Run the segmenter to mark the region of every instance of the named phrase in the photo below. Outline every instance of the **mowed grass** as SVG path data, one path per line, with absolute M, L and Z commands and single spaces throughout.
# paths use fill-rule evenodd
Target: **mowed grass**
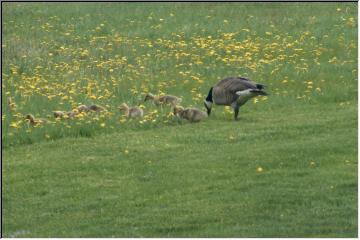
M 6 237 L 357 237 L 357 3 L 135 3 L 58 3 L 54 4 L 26 3 L 3 3 L 2 140 L 3 148 L 3 233 Z M 268 86 L 269 97 L 252 100 L 240 110 L 240 121 L 235 122 L 229 109 L 217 106 L 209 119 L 197 124 L 191 124 L 171 116 L 169 107 L 158 108 L 142 101 L 145 92 L 174 94 L 183 97 L 183 105 L 202 108 L 202 102 L 210 87 L 225 76 L 247 76 Z M 106 106 L 109 111 L 99 115 L 91 114 L 72 120 L 57 121 L 50 116 L 52 110 L 68 110 L 90 102 Z M 143 106 L 146 116 L 143 120 L 125 120 L 115 108 L 123 102 Z M 27 113 L 49 118 L 52 123 L 36 127 L 29 126 L 23 119 Z M 5 102 L 10 96 L 17 106 L 10 110 Z

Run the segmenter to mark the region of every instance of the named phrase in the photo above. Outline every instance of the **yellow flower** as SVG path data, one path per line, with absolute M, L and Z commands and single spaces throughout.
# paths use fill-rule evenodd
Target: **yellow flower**
M 125 154 L 129 154 L 129 152 L 126 148 L 124 151 Z
M 11 124 L 10 122 L 10 127 L 15 128 L 20 128 L 20 127 L 16 122 L 12 122 Z
M 259 173 L 264 171 L 262 167 L 258 167 L 258 168 L 255 170 Z
M 101 123 L 100 125 L 103 129 L 106 125 L 105 123 Z

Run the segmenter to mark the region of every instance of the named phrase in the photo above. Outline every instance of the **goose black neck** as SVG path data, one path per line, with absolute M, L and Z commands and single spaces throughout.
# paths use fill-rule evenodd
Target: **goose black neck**
M 206 99 L 206 101 L 211 102 L 213 102 L 212 96 L 212 92 L 213 88 L 212 86 L 211 89 L 209 91 L 208 95 Z

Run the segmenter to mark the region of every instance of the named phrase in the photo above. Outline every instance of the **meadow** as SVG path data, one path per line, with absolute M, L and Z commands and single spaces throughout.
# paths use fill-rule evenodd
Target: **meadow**
M 2 192 L 3 236 L 8 237 L 357 237 L 357 96 L 358 92 L 357 45 L 357 3 L 2 3 Z M 253 99 L 240 109 L 240 120 L 235 122 L 230 107 L 215 107 L 211 116 L 203 122 L 193 124 L 172 115 L 170 107 L 157 107 L 143 99 L 146 93 L 178 95 L 183 99 L 182 105 L 204 109 L 203 102 L 210 87 L 226 76 L 244 76 L 266 85 L 270 96 Z M 52 111 L 73 109 L 82 104 L 98 104 L 108 109 L 101 113 L 78 114 L 75 119 L 54 119 Z M 143 119 L 126 119 L 117 108 L 123 102 L 143 108 L 145 115 Z M 49 123 L 32 126 L 24 119 L 28 113 L 49 119 Z

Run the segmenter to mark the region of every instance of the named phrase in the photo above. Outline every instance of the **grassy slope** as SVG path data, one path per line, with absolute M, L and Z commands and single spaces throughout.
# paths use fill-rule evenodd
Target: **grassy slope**
M 195 125 L 188 124 L 180 127 L 166 127 L 155 130 L 121 132 L 90 139 L 67 139 L 15 148 L 4 152 L 5 184 L 4 205 L 5 233 L 13 232 L 17 229 L 29 230 L 28 236 L 149 236 L 246 237 L 277 236 L 310 237 L 339 236 L 354 237 L 357 231 L 356 211 L 357 193 L 356 177 L 357 173 L 356 150 L 356 124 L 355 108 L 327 108 L 318 113 L 317 106 L 306 105 L 307 114 L 303 114 L 305 107 L 299 105 L 286 116 L 279 117 L 280 111 L 269 112 L 265 118 L 260 112 L 247 115 L 239 124 L 228 120 L 225 125 L 219 126 L 219 118 Z M 337 117 L 328 117 L 328 111 L 337 111 Z M 263 167 L 263 173 L 256 172 L 257 167 Z
M 180 237 L 184 236 L 201 237 L 310 237 L 355 237 L 357 233 L 357 159 L 356 127 L 357 122 L 356 83 L 351 75 L 352 65 L 332 68 L 325 64 L 322 70 L 315 69 L 297 77 L 299 81 L 324 78 L 328 84 L 322 86 L 323 95 L 315 95 L 306 100 L 298 100 L 288 95 L 274 95 L 267 101 L 247 105 L 241 110 L 241 122 L 233 122 L 230 114 L 222 114 L 222 108 L 218 106 L 209 120 L 198 124 L 160 125 L 141 129 L 121 127 L 113 134 L 97 134 L 90 138 L 64 138 L 59 140 L 9 147 L 3 151 L 3 200 L 4 236 L 70 237 L 79 236 L 105 237 L 114 236 Z M 120 16 L 107 4 L 102 9 L 89 4 L 87 9 L 78 5 L 65 11 L 63 7 L 47 8 L 35 4 L 33 14 L 43 14 L 51 16 L 61 9 L 62 19 L 70 19 L 77 12 L 85 11 L 102 13 L 104 9 L 114 11 L 98 17 L 107 19 L 107 24 L 129 18 L 141 19 L 152 11 L 160 17 L 166 16 L 171 12 L 181 15 L 181 3 L 171 7 L 149 4 L 147 8 L 136 8 L 136 15 L 129 11 L 135 9 L 126 4 Z M 259 30 L 260 37 L 266 29 L 264 25 L 270 18 L 284 33 L 296 28 L 298 32 L 308 29 L 305 22 L 297 21 L 292 24 L 281 24 L 294 21 L 276 16 L 279 6 L 275 4 L 261 5 L 240 5 L 240 10 L 256 16 L 252 23 L 239 21 L 237 28 L 248 27 Z M 222 28 L 226 32 L 235 30 L 230 26 L 216 25 L 226 16 L 238 16 L 232 5 L 210 4 L 219 18 L 209 25 L 208 21 L 198 21 L 196 13 L 175 19 L 185 33 L 200 32 L 205 28 L 205 35 L 216 34 L 216 29 Z M 286 17 L 293 9 L 292 18 L 300 20 L 300 16 L 318 14 L 322 24 L 313 26 L 312 33 L 322 36 L 332 25 L 333 18 L 327 12 L 337 7 L 346 8 L 341 4 L 320 4 L 322 10 L 299 4 L 282 11 Z M 147 26 L 138 25 L 128 35 L 147 37 L 152 39 L 169 34 L 176 30 L 165 28 L 161 31 L 144 30 Z M 228 66 L 202 73 L 214 82 L 218 76 L 234 75 L 238 69 Z M 336 49 L 336 42 L 323 40 L 330 51 L 323 60 L 343 54 L 342 49 Z M 268 72 L 264 71 L 258 77 L 274 87 L 281 87 L 268 78 Z M 186 94 L 180 85 L 171 89 L 176 93 Z M 287 88 L 297 93 L 300 83 Z M 204 5 L 202 11 L 196 10 L 204 16 L 209 15 Z M 288 77 L 296 79 L 297 74 L 289 70 Z M 24 18 L 24 23 L 30 15 L 12 16 Z M 85 24 L 98 24 L 102 19 Z M 260 173 L 255 170 L 260 167 L 265 170 Z M 193 22 L 199 22 L 199 26 L 193 26 Z

